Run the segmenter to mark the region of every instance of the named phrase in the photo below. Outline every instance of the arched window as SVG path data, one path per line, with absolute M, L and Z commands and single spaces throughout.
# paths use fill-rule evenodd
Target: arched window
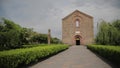
M 80 23 L 79 20 L 76 20 L 76 27 L 79 27 Z

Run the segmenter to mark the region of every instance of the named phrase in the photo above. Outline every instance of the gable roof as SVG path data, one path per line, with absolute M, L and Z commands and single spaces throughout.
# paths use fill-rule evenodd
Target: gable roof
M 78 12 L 88 17 L 93 18 L 93 17 L 89 15 L 78 10 L 75 10 L 75 11 L 68 15 L 61 20 L 63 20 L 67 18 L 76 12 Z

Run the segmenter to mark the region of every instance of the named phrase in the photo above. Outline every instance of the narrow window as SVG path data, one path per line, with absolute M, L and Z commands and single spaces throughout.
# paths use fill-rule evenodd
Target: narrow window
M 78 19 L 77 21 L 76 19 L 76 27 L 79 27 L 79 23 L 80 24 Z

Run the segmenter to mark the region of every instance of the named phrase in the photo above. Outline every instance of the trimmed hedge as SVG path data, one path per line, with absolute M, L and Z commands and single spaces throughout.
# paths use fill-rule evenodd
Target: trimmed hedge
M 38 60 L 39 59 L 43 59 L 41 58 L 48 57 L 49 56 L 57 53 L 68 48 L 68 46 L 66 45 L 51 45 L 47 46 L 41 46 L 29 48 L 17 49 L 13 50 L 5 51 L 0 52 L 0 67 L 3 68 L 15 68 L 22 64 L 25 65 Z
M 46 44 L 32 44 L 30 45 L 24 45 L 20 48 L 29 48 L 41 46 L 42 48 L 42 46 L 46 46 Z M 52 45 L 56 45 L 56 44 L 52 44 Z M 59 44 L 57 44 L 57 45 L 61 45 Z
M 107 59 L 113 62 L 114 63 L 119 65 L 120 63 L 120 46 L 107 46 L 103 45 L 105 46 L 101 45 L 88 45 L 87 48 L 94 52 Z

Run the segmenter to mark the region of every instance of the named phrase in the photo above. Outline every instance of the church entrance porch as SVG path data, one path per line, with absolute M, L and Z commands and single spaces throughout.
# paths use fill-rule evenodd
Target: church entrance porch
M 80 45 L 80 40 L 76 40 L 76 45 Z
M 75 43 L 76 45 L 80 45 L 80 37 L 81 36 L 77 35 L 75 37 Z

